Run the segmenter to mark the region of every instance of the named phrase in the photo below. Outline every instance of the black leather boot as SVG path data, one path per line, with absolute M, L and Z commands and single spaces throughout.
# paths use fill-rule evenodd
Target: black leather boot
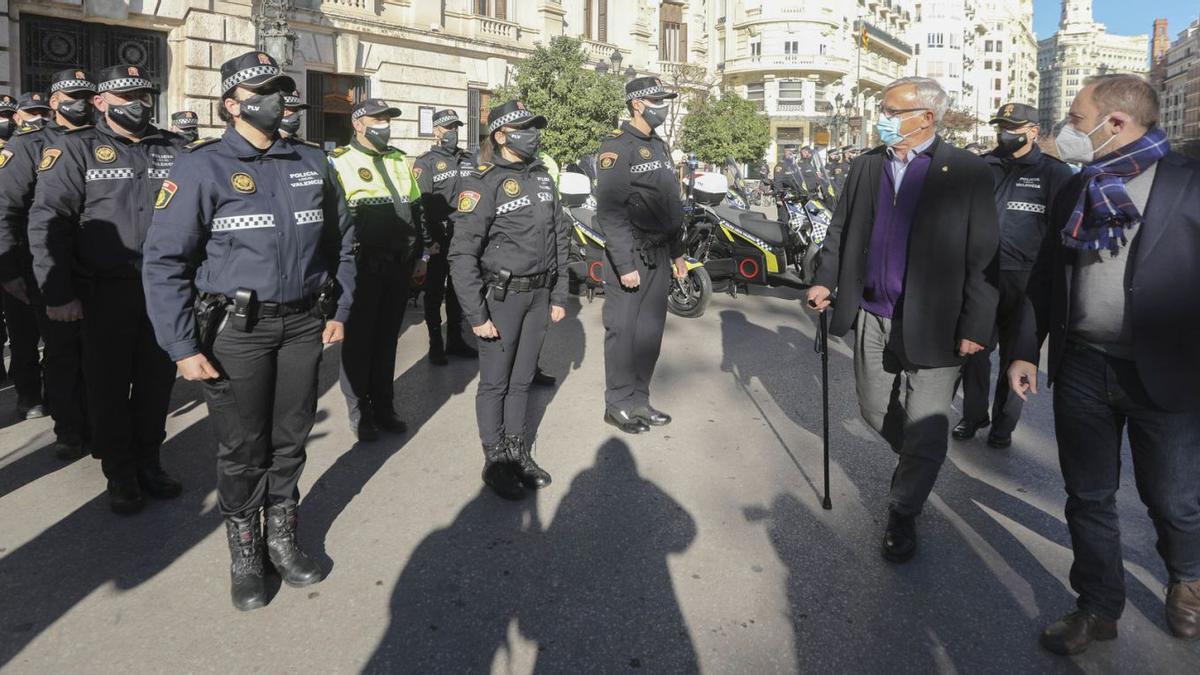
M 478 358 L 478 351 L 464 340 L 462 336 L 461 326 L 450 325 L 447 331 L 446 348 L 448 353 L 455 356 L 466 358 Z
M 280 575 L 284 582 L 293 587 L 302 587 L 314 584 L 322 580 L 323 574 L 319 566 L 300 550 L 296 542 L 297 516 L 297 506 L 293 504 L 274 504 L 266 508 L 266 542 L 270 561 Z
M 373 410 L 369 403 L 363 401 L 358 422 L 350 424 L 352 429 L 359 441 L 366 442 L 372 442 L 378 440 L 379 436 L 379 432 L 374 420 Z
M 378 404 L 374 406 L 374 420 L 377 427 L 390 433 L 406 433 L 408 424 L 399 418 L 393 407 L 393 403 L 389 400 L 381 405 Z
M 532 456 L 532 447 L 535 440 L 521 435 L 508 435 L 505 440 L 509 445 L 509 451 L 516 455 L 516 468 L 522 484 L 529 489 L 539 489 L 550 485 L 552 481 L 551 475 L 537 464 Z
M 234 607 L 242 612 L 264 607 L 267 603 L 267 594 L 265 580 L 263 543 L 259 513 L 256 509 L 252 514 L 239 518 L 228 516 L 225 520 L 227 539 L 232 559 L 231 568 L 231 598 Z
M 502 438 L 501 442 L 495 445 L 484 445 L 485 463 L 482 474 L 482 479 L 499 497 L 510 500 L 518 500 L 523 498 L 525 491 L 519 476 L 513 459 L 510 455 L 509 447 L 506 439 Z
M 447 365 L 448 361 L 440 325 L 436 326 L 428 326 L 430 345 L 428 357 L 431 363 L 435 365 L 442 366 Z
M 172 499 L 177 497 L 184 491 L 181 483 L 170 476 L 157 463 L 141 467 L 137 471 L 137 479 L 142 491 L 155 499 Z

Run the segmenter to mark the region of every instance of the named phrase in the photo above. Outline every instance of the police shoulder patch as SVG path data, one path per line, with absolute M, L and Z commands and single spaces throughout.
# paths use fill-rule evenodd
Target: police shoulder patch
M 103 145 L 95 148 L 93 153 L 96 160 L 102 163 L 110 163 L 116 160 L 117 154 L 114 147 L 107 145 Z
M 155 209 L 162 209 L 166 208 L 176 192 L 178 188 L 177 184 L 170 180 L 164 180 L 156 198 L 155 205 Z
M 644 159 L 650 159 L 652 155 L 652 151 L 647 147 L 642 146 L 638 150 L 639 155 Z
M 13 156 L 13 151 L 6 149 L 2 149 L 4 150 L 0 150 L 0 168 L 3 168 L 8 163 L 9 159 Z
M 49 148 L 44 151 L 37 170 L 40 172 L 46 171 L 52 168 L 63 152 L 57 148 Z
M 249 194 L 256 192 L 256 185 L 253 179 L 249 174 L 242 172 L 238 172 L 233 174 L 230 178 L 231 185 L 238 193 Z
M 460 193 L 457 206 L 460 213 L 469 213 L 473 211 L 479 203 L 481 195 L 477 192 L 468 190 Z
M 357 173 L 360 179 L 368 182 L 373 180 L 373 175 L 371 171 L 364 167 L 358 169 Z
M 341 156 L 350 151 L 350 146 L 342 146 L 336 148 L 328 154 L 332 158 L 336 158 Z
M 600 169 L 609 169 L 614 166 L 619 156 L 617 152 L 607 152 L 599 154 L 598 163 Z
M 436 164 L 436 170 L 438 171 L 442 171 L 446 169 L 447 168 L 447 164 L 444 160 L 442 161 L 438 161 Z
M 185 151 L 190 152 L 216 142 L 221 139 L 218 137 L 209 137 L 198 139 L 184 146 Z
M 520 192 L 520 186 L 517 180 L 510 178 L 505 180 L 502 186 L 504 193 L 510 197 L 516 197 Z

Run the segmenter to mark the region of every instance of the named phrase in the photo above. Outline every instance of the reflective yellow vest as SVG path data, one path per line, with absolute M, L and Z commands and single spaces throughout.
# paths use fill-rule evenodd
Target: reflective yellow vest
M 369 153 L 353 145 L 339 147 L 330 153 L 330 160 L 337 173 L 355 222 L 357 241 L 364 247 L 396 251 L 408 249 L 420 235 L 419 211 L 417 205 L 421 195 L 419 187 L 405 154 L 401 150 L 392 149 L 380 154 Z

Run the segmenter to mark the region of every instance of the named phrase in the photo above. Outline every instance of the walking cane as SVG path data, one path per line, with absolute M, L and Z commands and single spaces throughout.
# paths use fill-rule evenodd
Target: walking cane
M 823 443 L 824 495 L 822 506 L 824 510 L 832 510 L 832 505 L 830 493 L 830 452 L 829 407 L 828 347 L 828 319 L 827 311 L 819 313 L 819 329 L 817 338 L 814 342 L 814 348 L 821 358 L 822 385 L 823 425 Z

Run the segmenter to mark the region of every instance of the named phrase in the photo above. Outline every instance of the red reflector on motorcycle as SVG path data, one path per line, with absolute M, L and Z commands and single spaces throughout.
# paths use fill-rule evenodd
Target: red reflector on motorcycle
M 603 283 L 603 271 L 604 269 L 603 262 L 599 261 L 594 261 L 589 264 L 588 271 L 588 275 L 593 282 L 599 283 Z
M 738 271 L 741 276 L 748 280 L 757 280 L 760 274 L 761 269 L 757 261 L 752 258 L 743 258 L 738 264 Z

